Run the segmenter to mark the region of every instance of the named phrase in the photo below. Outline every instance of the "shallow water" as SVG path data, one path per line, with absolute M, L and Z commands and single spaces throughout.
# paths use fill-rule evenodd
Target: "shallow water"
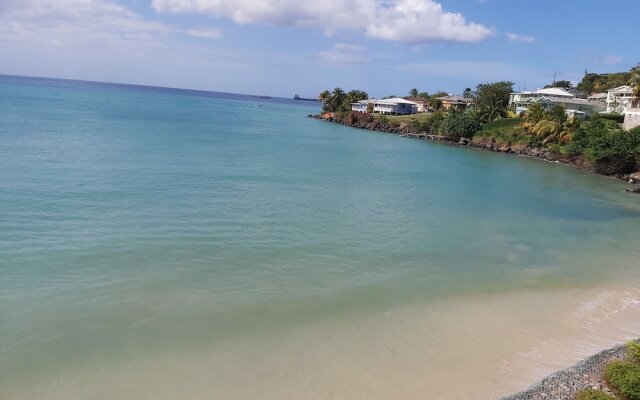
M 7 77 L 0 77 L 0 398 L 305 398 L 421 398 L 428 390 L 437 398 L 489 398 L 515 390 L 582 355 L 638 334 L 640 199 L 624 192 L 624 183 L 544 162 L 347 128 L 305 118 L 318 108 L 316 104 L 177 90 Z

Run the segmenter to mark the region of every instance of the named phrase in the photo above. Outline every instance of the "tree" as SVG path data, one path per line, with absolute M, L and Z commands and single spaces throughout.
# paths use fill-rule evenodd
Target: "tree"
M 631 76 L 629 80 L 628 84 L 634 88 L 633 96 L 635 96 L 633 103 L 633 107 L 640 107 L 640 63 L 633 67 L 630 72 Z
M 557 81 L 554 83 L 544 86 L 544 88 L 561 88 L 567 90 L 571 89 L 572 88 L 572 84 L 570 81 L 566 80 L 560 80 L 562 81 Z
M 429 92 L 420 92 L 418 95 L 419 98 L 425 99 L 429 99 L 430 97 L 428 93 Z
M 440 90 L 431 96 L 433 98 L 445 97 L 449 95 L 447 92 L 441 91 Z
M 550 144 L 555 142 L 563 144 L 568 143 L 573 138 L 573 132 L 572 128 L 575 129 L 575 125 L 567 123 L 563 124 L 552 120 L 543 119 L 528 127 L 526 131 L 543 139 L 542 144 L 545 145 Z
M 339 111 L 347 111 L 351 110 L 351 104 L 359 101 L 368 99 L 368 94 L 361 90 L 350 90 L 345 96 Z
M 547 112 L 546 119 L 556 122 L 559 124 L 563 124 L 567 119 L 566 112 L 566 108 L 564 104 L 554 104 L 551 109 Z
M 581 81 L 576 87 L 579 90 L 587 92 L 605 92 L 610 89 L 627 84 L 627 83 L 631 77 L 631 73 L 627 72 L 621 72 L 617 73 L 610 73 L 602 74 L 590 73 L 586 74 Z
M 325 90 L 321 92 L 318 97 L 320 101 L 324 102 L 331 96 L 331 92 L 329 90 Z
M 467 99 L 469 99 L 473 98 L 473 92 L 471 88 L 466 88 L 463 93 L 463 97 Z
M 507 81 L 500 81 L 500 82 L 480 84 L 476 87 L 475 98 L 475 107 L 481 122 L 490 122 L 507 116 L 507 108 L 510 95 L 513 91 L 513 82 Z
M 463 137 L 471 138 L 481 128 L 481 124 L 474 112 L 450 112 L 447 116 L 441 123 L 439 129 L 443 134 L 453 140 L 459 140 Z
M 328 112 L 337 112 L 341 111 L 342 106 L 346 97 L 344 90 L 336 86 L 324 103 L 323 111 Z
M 435 97 L 431 97 L 428 102 L 429 106 L 431 109 L 436 111 L 442 108 L 442 100 L 439 99 Z
M 532 125 L 536 123 L 545 118 L 545 111 L 543 107 L 539 103 L 535 102 L 530 105 L 527 110 L 525 114 L 525 118 L 527 122 Z
M 341 88 L 337 87 L 332 92 L 326 91 L 322 92 L 320 96 L 325 98 L 323 108 L 323 112 L 336 112 L 351 111 L 351 104 L 359 101 L 368 99 L 368 94 L 361 90 L 352 90 L 347 93 Z
M 414 88 L 409 91 L 409 95 L 411 98 L 415 98 L 418 97 L 419 93 L 418 89 Z

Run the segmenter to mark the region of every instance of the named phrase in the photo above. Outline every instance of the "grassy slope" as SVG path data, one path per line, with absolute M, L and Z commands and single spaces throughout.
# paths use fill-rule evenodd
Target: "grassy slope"
M 375 118 L 379 119 L 383 117 L 387 118 L 389 122 L 408 123 L 414 120 L 421 122 L 423 122 L 430 118 L 432 114 L 430 113 L 417 113 L 419 114 L 405 115 L 386 115 L 374 114 Z
M 514 118 L 509 118 L 496 121 L 483 125 L 480 131 L 475 134 L 474 138 L 494 138 L 497 144 L 524 144 L 531 145 L 535 137 L 525 132 L 523 128 L 519 126 L 521 120 Z

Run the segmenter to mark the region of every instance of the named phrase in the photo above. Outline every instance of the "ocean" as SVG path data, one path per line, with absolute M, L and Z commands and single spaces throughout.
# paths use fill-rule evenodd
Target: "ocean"
M 640 197 L 625 193 L 626 183 L 537 160 L 359 130 L 306 118 L 320 109 L 319 103 L 184 90 L 0 75 L 0 399 L 344 399 L 493 398 L 517 390 L 589 353 L 640 335 Z

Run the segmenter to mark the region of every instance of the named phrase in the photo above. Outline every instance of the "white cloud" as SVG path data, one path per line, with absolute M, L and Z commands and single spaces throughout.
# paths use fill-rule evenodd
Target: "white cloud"
M 623 57 L 622 56 L 614 55 L 606 55 L 601 59 L 601 63 L 607 65 L 612 65 L 621 63 L 623 61 Z
M 522 35 L 514 33 L 506 33 L 506 35 L 509 41 L 512 42 L 534 43 L 536 41 L 535 37 L 528 35 Z
M 341 43 L 336 43 L 335 45 L 334 43 L 334 48 L 339 50 L 357 52 L 362 52 L 367 50 L 364 47 L 357 45 Z
M 494 34 L 493 30 L 483 25 L 466 21 L 462 14 L 443 11 L 441 5 L 433 0 L 323 0 L 264 0 L 257 2 L 253 0 L 152 0 L 152 7 L 159 12 L 186 13 L 203 13 L 217 17 L 230 19 L 239 24 L 265 24 L 283 26 L 300 26 L 321 29 L 328 35 L 347 30 L 359 32 L 371 38 L 402 42 L 420 43 L 434 41 L 478 42 Z
M 317 53 L 317 56 L 324 65 L 331 66 L 344 66 L 348 64 L 360 63 L 371 60 L 363 53 L 367 50 L 361 46 L 342 43 L 336 43 L 331 50 L 323 51 Z
M 111 0 L 4 0 L 0 9 L 0 41 L 4 44 L 27 45 L 33 48 L 52 47 L 87 48 L 104 50 L 108 48 L 139 53 L 150 47 L 158 47 L 169 35 L 185 35 L 213 39 L 221 37 L 222 32 L 213 28 L 201 29 L 182 29 L 144 18 Z
M 183 33 L 193 37 L 209 39 L 218 39 L 224 36 L 222 30 L 218 29 L 206 28 L 202 28 L 200 29 L 192 29 L 184 30 Z
M 421 63 L 412 63 L 400 65 L 396 68 L 402 71 L 433 77 L 461 79 L 472 79 L 480 82 L 487 81 L 507 80 L 518 81 L 523 77 L 527 77 L 534 80 L 544 80 L 538 72 L 528 67 L 500 62 L 486 61 L 433 61 Z

